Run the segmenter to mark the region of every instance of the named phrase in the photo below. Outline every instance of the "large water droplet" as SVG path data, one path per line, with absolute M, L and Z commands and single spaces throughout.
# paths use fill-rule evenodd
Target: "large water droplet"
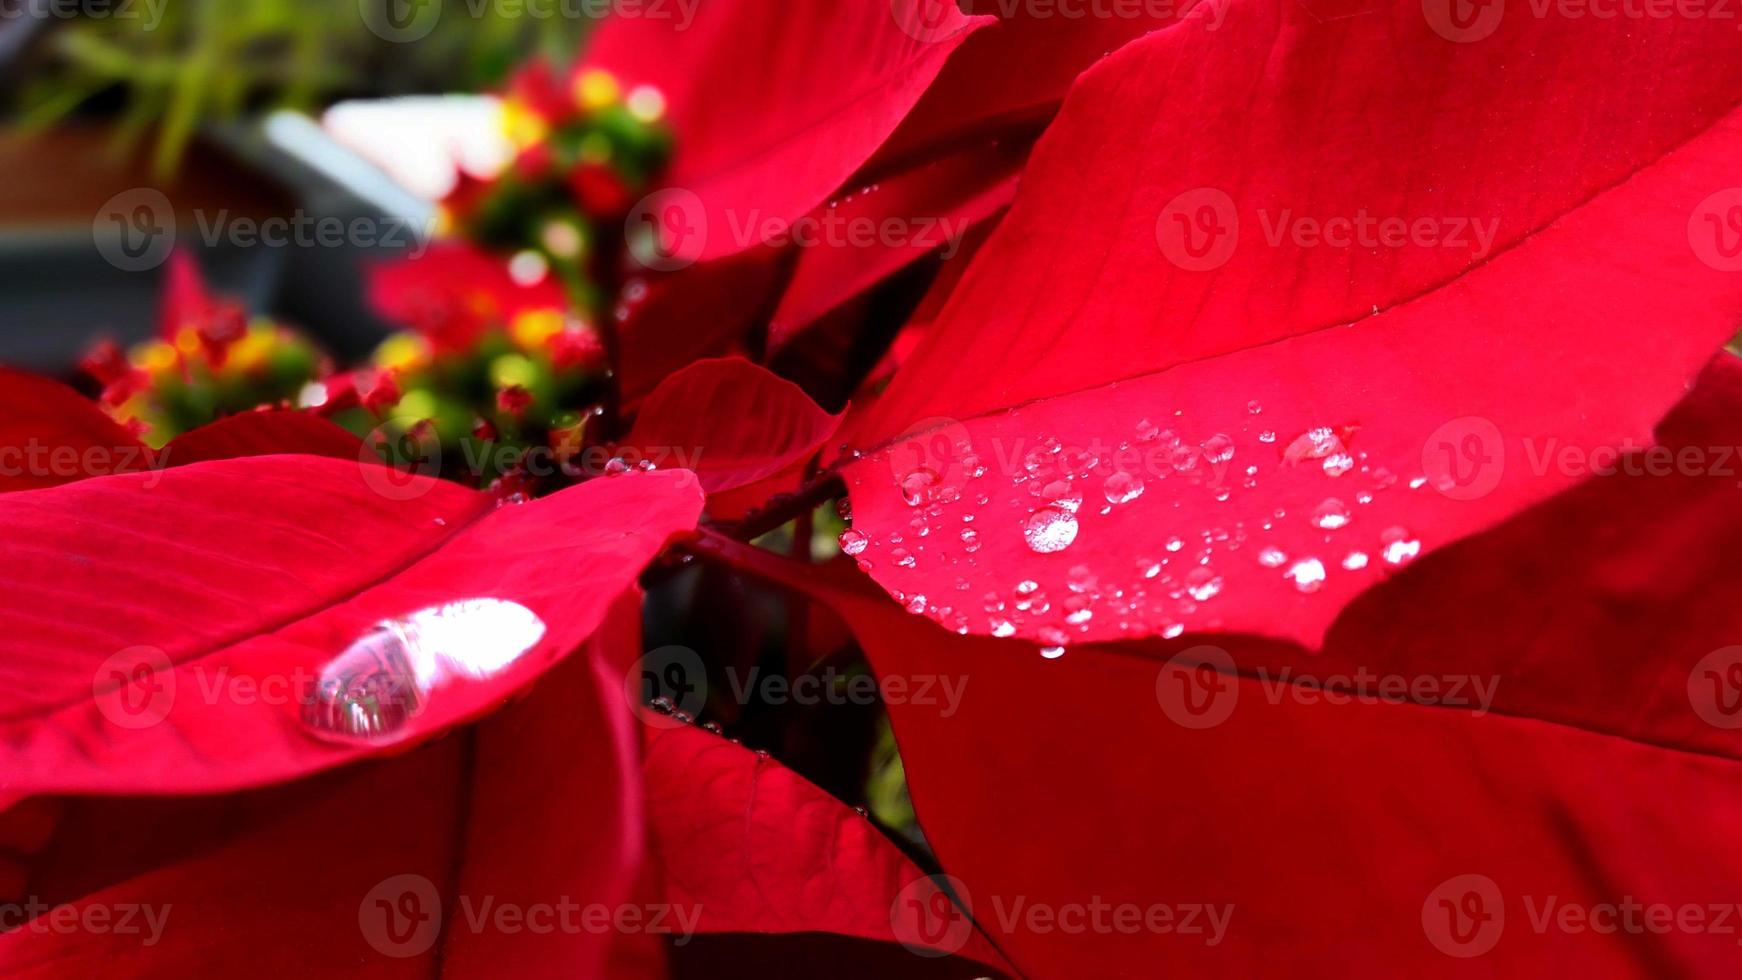
M 1289 567 L 1285 574 L 1294 584 L 1297 589 L 1304 593 L 1312 593 L 1321 589 L 1326 577 L 1326 571 L 1322 562 L 1316 558 L 1308 558 L 1298 561 Z
M 1138 498 L 1144 491 L 1144 482 L 1136 475 L 1120 470 L 1108 476 L 1103 485 L 1103 492 L 1106 500 L 1111 504 L 1122 504 Z
M 869 544 L 869 537 L 856 529 L 849 528 L 843 531 L 838 539 L 842 552 L 849 556 L 858 556 L 866 550 Z
M 932 488 L 938 481 L 938 472 L 927 467 L 920 467 L 903 476 L 900 482 L 900 489 L 905 503 L 911 507 L 916 506 L 929 501 Z
M 1414 559 L 1420 552 L 1421 542 L 1401 527 L 1393 527 L 1384 532 L 1381 536 L 1382 547 L 1381 554 L 1384 560 L 1390 565 L 1402 565 Z
M 490 678 L 512 665 L 543 638 L 547 627 L 535 613 L 516 602 L 480 597 L 428 608 L 397 618 L 380 622 L 321 668 L 315 696 L 305 707 L 303 720 L 318 735 L 340 741 L 383 743 L 394 741 L 407 723 L 423 711 L 437 691 L 446 686 Z
M 1226 434 L 1217 433 L 1213 435 L 1202 444 L 1201 450 L 1206 460 L 1213 464 L 1223 463 L 1231 459 L 1235 453 L 1234 441 Z
M 1079 526 L 1074 515 L 1063 509 L 1045 506 L 1028 517 L 1023 529 L 1024 537 L 1030 549 L 1038 553 L 1052 553 L 1061 551 L 1071 545 L 1077 537 Z
M 1315 509 L 1311 519 L 1312 525 L 1325 530 L 1335 530 L 1346 526 L 1350 519 L 1348 508 L 1339 498 L 1328 498 Z

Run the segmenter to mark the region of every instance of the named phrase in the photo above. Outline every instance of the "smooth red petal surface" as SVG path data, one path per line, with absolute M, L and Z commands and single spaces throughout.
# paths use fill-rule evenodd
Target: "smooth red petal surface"
M 518 602 L 542 620 L 546 632 L 527 652 L 483 681 L 456 680 L 434 691 L 425 709 L 405 723 L 402 743 L 482 714 L 576 647 L 670 536 L 694 525 L 702 497 L 692 474 L 676 471 L 595 481 L 526 505 L 495 509 L 485 494 L 359 462 L 276 455 L 113 477 L 0 497 L 0 561 L 7 577 L 0 615 L 9 625 L 0 643 L 6 694 L 0 697 L 1 790 L 14 794 L 53 792 L 204 793 L 283 780 L 380 751 L 316 739 L 300 718 L 321 669 L 379 622 L 458 600 L 487 597 Z
M 965 925 L 930 938 L 907 928 L 903 898 L 937 896 L 927 877 L 865 818 L 790 770 L 753 751 L 692 727 L 652 723 L 645 725 L 645 771 L 653 848 L 660 858 L 666 900 L 697 915 L 701 933 L 824 933 L 892 943 L 913 943 L 927 957 L 953 954 L 976 963 L 963 965 L 963 977 L 1007 970 L 997 953 Z
M 1286 956 L 1295 975 L 1513 976 L 1569 969 L 1587 976 L 1724 975 L 1740 961 L 1733 935 L 1711 928 L 1742 865 L 1731 827 L 1742 814 L 1742 686 L 1734 683 L 1742 527 L 1732 449 L 1742 438 L 1742 368 L 1725 356 L 1659 430 L 1665 451 L 1639 451 L 1605 475 L 1423 560 L 1350 606 L 1332 629 L 1322 654 L 1242 635 L 1215 638 L 1215 653 L 1196 639 L 1085 646 L 1051 662 L 1027 642 L 956 636 L 867 592 L 839 569 L 795 566 L 767 553 L 710 538 L 713 553 L 835 605 L 856 628 L 882 678 L 952 677 L 965 684 L 957 712 L 912 702 L 890 706 L 920 820 L 946 869 L 963 880 L 979 922 L 1027 975 L 1250 975 Z M 1011 911 L 1020 897 L 1028 908 L 1168 908 L 1170 927 L 1101 932 L 1079 943 Z M 1217 942 L 1201 911 L 1189 933 L 1182 918 L 1192 905 L 1233 906 Z M 1650 904 L 1699 927 L 1644 927 Z M 1619 920 L 1628 902 L 1635 928 L 1592 928 Z
M 1231 7 L 1220 31 L 1192 19 L 1134 42 L 1086 73 L 1032 157 L 1016 202 L 921 345 L 881 400 L 864 434 L 893 443 L 848 470 L 857 522 L 877 581 L 955 628 L 1036 638 L 1053 645 L 1188 630 L 1248 630 L 1316 643 L 1339 610 L 1390 566 L 1489 525 L 1574 482 L 1553 454 L 1637 443 L 1742 316 L 1742 287 L 1701 215 L 1720 220 L 1742 127 L 1731 108 L 1742 68 L 1742 35 L 1703 19 L 1567 24 L 1556 18 L 1509 17 L 1479 43 L 1453 43 L 1432 31 L 1418 2 L 1376 2 L 1345 18 L 1280 0 Z M 1335 248 L 1301 231 L 1300 220 L 1363 217 L 1409 222 L 1401 238 Z M 1322 427 L 1345 442 L 1349 469 L 1334 476 L 1335 453 L 1301 438 Z M 1076 584 L 1091 605 L 1068 609 Z M 1047 601 L 1015 593 L 1032 581 Z
M 184 465 L 198 462 L 264 455 L 312 455 L 359 461 L 371 461 L 377 458 L 355 435 L 328 420 L 302 412 L 282 410 L 243 413 L 227 417 L 175 437 L 159 454 L 159 465 Z
M 647 882 L 646 805 L 638 773 L 640 747 L 634 720 L 624 707 L 622 663 L 640 654 L 641 594 L 633 588 L 621 598 L 582 653 L 560 663 L 521 701 L 488 718 L 475 731 L 468 821 L 459 892 L 444 939 L 443 974 L 456 977 L 518 976 L 562 978 L 662 976 L 663 945 L 682 925 L 654 907 L 661 901 Z M 589 928 L 580 906 L 610 910 L 635 909 L 638 916 L 629 930 Z M 539 929 L 515 928 L 502 909 L 555 909 Z M 559 916 L 564 902 L 577 907 L 564 919 Z
M 840 200 L 807 216 L 806 244 L 801 242 L 799 259 L 769 327 L 769 347 L 775 350 L 828 311 L 927 255 L 938 253 L 946 260 L 967 261 L 962 252 L 970 229 L 1000 212 L 1012 200 L 1027 143 L 991 141 L 883 178 L 856 190 L 850 188 Z
M 628 87 L 651 83 L 665 94 L 676 151 L 666 182 L 682 195 L 687 219 L 702 234 L 701 245 L 685 257 L 710 260 L 758 245 L 764 221 L 789 223 L 820 204 L 866 161 L 919 99 L 954 49 L 991 19 L 964 17 L 953 5 L 927 0 L 798 6 L 781 0 L 719 0 L 695 7 L 693 22 L 681 16 L 612 17 L 602 24 L 586 54 L 586 66 L 610 70 Z
M 970 135 L 1029 125 L 1051 116 L 1080 72 L 1135 38 L 1170 25 L 1186 14 L 1218 28 L 1229 4 L 1226 0 L 1199 3 L 1150 0 L 1140 3 L 1068 4 L 1012 3 L 1007 0 L 970 0 L 962 5 L 968 12 L 1000 17 L 997 23 L 972 35 L 939 74 L 932 86 L 878 153 L 878 160 L 895 160 L 930 152 Z
M 629 282 L 616 310 L 621 354 L 620 374 L 624 399 L 631 402 L 650 393 L 670 375 L 699 359 L 738 352 L 778 299 L 778 289 L 789 269 L 789 262 L 777 249 L 767 247 L 675 272 Z
M 670 376 L 644 401 L 623 447 L 661 467 L 679 466 L 693 471 L 709 493 L 724 491 L 761 481 L 813 455 L 838 427 L 842 416 L 826 413 L 797 386 L 751 362 L 736 357 L 702 360 Z
M 616 672 L 600 687 L 615 647 L 639 651 L 639 592 L 631 587 L 581 651 L 557 666 L 524 697 L 466 733 L 386 763 L 355 768 L 288 787 L 269 808 L 239 804 L 240 828 L 195 834 L 196 853 L 104 887 L 0 939 L 0 963 L 10 976 L 207 976 L 453 976 L 606 977 L 663 976 L 660 933 L 589 928 L 581 908 L 651 907 L 633 888 L 643 854 L 635 736 L 615 688 Z M 122 929 L 51 929 L 54 918 L 109 913 L 111 924 L 132 903 L 166 916 L 159 936 Z M 113 848 L 112 839 L 143 828 L 109 826 L 93 849 Z M 64 885 L 34 880 L 31 886 L 52 893 Z M 125 803 L 115 803 L 110 817 L 124 817 Z
M 150 465 L 152 452 L 132 433 L 111 418 L 99 406 L 60 382 L 23 372 L 0 368 L 0 492 L 56 486 L 93 476 L 144 469 Z

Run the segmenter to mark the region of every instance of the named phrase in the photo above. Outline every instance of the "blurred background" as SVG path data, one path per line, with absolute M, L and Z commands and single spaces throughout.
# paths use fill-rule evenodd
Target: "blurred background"
M 450 190 L 462 169 L 487 174 L 508 158 L 492 92 L 523 60 L 541 53 L 561 63 L 571 60 L 588 32 L 593 4 L 575 0 L 0 0 L 0 296 L 0 362 L 70 378 L 81 355 L 100 337 L 130 343 L 153 335 L 171 240 L 197 259 L 215 291 L 306 330 L 342 359 L 364 354 L 388 332 L 364 302 L 361 270 L 367 262 L 420 248 L 434 227 L 434 201 Z

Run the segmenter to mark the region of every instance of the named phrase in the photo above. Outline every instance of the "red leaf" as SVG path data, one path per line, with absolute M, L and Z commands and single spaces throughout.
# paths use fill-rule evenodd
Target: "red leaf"
M 268 976 L 493 976 L 604 978 L 662 975 L 660 934 L 640 927 L 626 933 L 609 927 L 620 909 L 637 909 L 646 924 L 658 905 L 642 892 L 641 802 L 635 775 L 636 736 L 615 685 L 620 676 L 604 670 L 617 648 L 639 649 L 639 592 L 633 588 L 618 601 L 584 650 L 560 664 L 525 697 L 457 739 L 432 744 L 393 761 L 321 776 L 261 799 L 229 798 L 232 825 L 224 834 L 198 833 L 193 854 L 111 883 L 0 937 L 0 961 L 9 976 L 213 976 L 245 973 Z M 109 823 L 64 831 L 98 836 L 60 841 L 63 850 L 111 851 L 136 828 L 123 824 L 128 805 L 109 803 Z M 108 914 L 99 928 L 51 928 L 55 920 L 83 922 Z M 132 905 L 152 915 L 130 915 L 125 930 L 116 925 Z M 65 885 L 38 879 L 31 886 L 51 893 Z M 113 856 L 92 861 L 112 873 Z M 611 917 L 600 930 L 596 909 Z
M 0 615 L 8 624 L 0 648 L 7 691 L 0 699 L 6 790 L 19 795 L 42 792 L 207 792 L 279 781 L 362 757 L 480 715 L 577 646 L 670 535 L 693 526 L 701 500 L 692 474 L 676 471 L 592 482 L 527 505 L 496 509 L 488 495 L 367 463 L 280 456 L 210 463 L 0 496 L 0 563 L 7 577 Z M 331 689 L 320 671 L 331 666 L 348 685 L 371 680 L 389 726 L 381 739 L 363 743 L 317 738 L 303 718 Z M 413 650 L 400 661 L 379 636 L 373 655 L 338 656 L 382 622 L 469 599 L 508 600 L 405 623 Z M 392 710 L 409 701 L 420 706 L 396 728 Z M 487 629 L 498 642 L 484 647 L 467 630 Z
M 221 419 L 175 437 L 158 456 L 160 465 L 185 465 L 198 462 L 264 455 L 311 455 L 358 461 L 373 461 L 377 457 L 354 434 L 325 419 L 302 412 L 283 410 L 271 410 L 245 413 Z
M 962 879 L 979 920 L 1025 975 L 1254 974 L 1285 955 L 1298 976 L 1465 976 L 1473 967 L 1507 976 L 1571 969 L 1583 976 L 1720 975 L 1737 961 L 1732 935 L 1702 928 L 1580 929 L 1635 903 L 1634 917 L 1715 914 L 1742 865 L 1731 828 L 1742 813 L 1733 775 L 1742 756 L 1735 671 L 1742 536 L 1733 471 L 1719 461 L 1742 439 L 1742 366 L 1725 356 L 1658 431 L 1665 449 L 1636 451 L 1602 476 L 1424 559 L 1347 608 L 1319 653 L 1247 636 L 1083 646 L 1049 662 L 1027 642 L 956 636 L 871 594 L 833 568 L 800 567 L 765 552 L 710 537 L 707 551 L 835 605 L 855 628 L 882 678 L 970 680 L 953 712 L 914 699 L 890 704 L 916 809 L 945 869 Z M 1172 928 L 1103 933 L 1087 944 L 982 913 L 1019 895 L 1032 907 L 1169 908 Z M 1180 929 L 1187 906 L 1233 906 L 1221 940 Z M 1080 846 L 1034 847 L 1034 840 L 1076 840 Z M 1057 718 L 1094 718 L 1094 725 L 1051 724 Z
M 920 929 L 905 901 L 934 899 L 948 906 L 935 884 L 866 819 L 794 773 L 762 755 L 685 725 L 674 727 L 656 721 L 645 726 L 646 772 L 653 848 L 660 855 L 665 899 L 676 907 L 696 910 L 702 933 L 823 933 L 905 945 L 921 956 L 956 955 L 976 962 L 963 976 L 982 976 L 987 969 L 1009 972 L 1001 957 L 952 909 L 946 908 L 936 933 Z
M 1134 39 L 1190 16 L 1212 29 L 1219 28 L 1229 5 L 1227 0 L 1106 4 L 1092 10 L 1040 3 L 1013 4 L 1006 0 L 969 0 L 963 5 L 968 12 L 1002 17 L 997 23 L 970 36 L 950 59 L 926 93 L 878 153 L 875 163 L 934 153 L 967 135 L 1021 129 L 1044 121 L 1053 114 L 1079 73 Z
M 1742 133 L 1732 102 L 1742 76 L 1741 35 L 1709 20 L 1678 18 L 1568 28 L 1556 18 L 1507 18 L 1481 43 L 1452 43 L 1430 29 L 1419 3 L 1389 0 L 1345 18 L 1282 0 L 1232 7 L 1219 32 L 1194 18 L 1136 41 L 1084 74 L 1033 156 L 1017 201 L 922 344 L 876 407 L 866 434 L 886 445 L 848 470 L 865 558 L 880 583 L 956 627 L 1065 643 L 1196 629 L 1250 630 L 1315 643 L 1340 609 L 1398 561 L 1481 529 L 1573 483 L 1551 454 L 1637 443 L 1742 316 L 1742 285 L 1709 239 Z M 1328 245 L 1299 221 L 1333 222 Z M 1032 581 L 1050 602 L 1014 594 Z M 910 535 L 917 516 L 932 534 Z
M 951 52 L 991 19 L 965 17 L 951 5 L 928 0 L 900 0 L 858 5 L 797 6 L 777 0 L 732 0 L 698 6 L 692 18 L 619 17 L 605 20 L 587 53 L 586 66 L 614 72 L 626 87 L 650 84 L 664 92 L 676 152 L 666 181 L 672 189 L 654 195 L 661 207 L 678 207 L 687 232 L 701 232 L 692 242 L 669 242 L 685 260 L 718 258 L 759 244 L 764 221 L 789 223 L 820 204 L 872 155 L 924 92 Z
M 95 404 L 60 382 L 0 367 L 0 492 L 50 487 L 93 476 L 144 469 L 150 465 L 152 452 L 132 433 L 111 418 Z
M 693 470 L 709 494 L 758 482 L 812 456 L 839 426 L 841 416 L 826 413 L 795 385 L 744 359 L 723 358 L 700 361 L 668 377 L 644 402 L 624 446 L 638 456 L 663 467 L 675 465 Z
M 648 394 L 668 376 L 700 358 L 725 355 L 737 351 L 778 298 L 777 291 L 788 269 L 780 252 L 772 248 L 757 248 L 739 255 L 666 275 L 635 279 L 626 285 L 615 312 L 619 321 L 620 375 L 624 398 L 629 402 Z
M 994 216 L 1010 203 L 1027 144 L 991 141 L 877 180 L 808 215 L 797 265 L 769 327 L 769 347 L 775 350 L 821 315 L 927 255 L 937 253 L 947 260 L 967 261 L 960 253 L 970 228 Z

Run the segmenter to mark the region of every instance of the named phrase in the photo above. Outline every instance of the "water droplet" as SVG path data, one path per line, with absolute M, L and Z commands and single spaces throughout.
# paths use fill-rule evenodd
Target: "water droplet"
M 1025 596 L 1031 595 L 1040 589 L 1038 583 L 1033 580 L 1023 580 L 1017 584 L 1015 588 L 1016 594 Z
M 1050 659 L 1057 659 L 1062 657 L 1065 651 L 1062 645 L 1046 646 L 1040 648 L 1040 653 L 1043 658 Z
M 439 689 L 456 684 L 486 679 L 509 668 L 537 644 L 547 631 L 544 622 L 528 608 L 511 601 L 480 597 L 423 609 L 403 617 L 380 622 L 321 668 L 315 698 L 305 707 L 304 721 L 316 734 L 339 741 L 385 743 L 394 741 L 407 722 L 422 712 Z
M 900 489 L 905 503 L 912 507 L 929 501 L 932 489 L 938 479 L 937 472 L 927 467 L 921 467 L 906 474 L 900 481 Z
M 1348 508 L 1339 498 L 1327 498 L 1315 510 L 1311 519 L 1312 525 L 1325 530 L 1335 530 L 1346 526 L 1350 520 Z
M 1335 453 L 1324 458 L 1322 465 L 1324 472 L 1330 477 L 1339 477 L 1354 467 L 1355 461 L 1349 453 Z
M 1151 442 L 1157 439 L 1161 431 L 1160 427 L 1146 418 L 1138 421 L 1135 430 L 1136 439 L 1140 442 Z
M 858 556 L 866 550 L 869 544 L 869 537 L 862 532 L 852 528 L 848 528 L 839 535 L 838 542 L 842 552 L 849 556 Z
M 1413 490 L 1418 490 L 1426 485 L 1427 481 L 1426 476 L 1418 476 L 1410 480 L 1408 484 L 1409 488 Z
M 1144 492 L 1144 483 L 1139 477 L 1121 470 L 1107 477 L 1103 485 L 1103 492 L 1106 500 L 1112 504 L 1123 504 L 1138 498 Z
M 1188 446 L 1183 444 L 1175 447 L 1170 456 L 1170 463 L 1175 472 L 1186 473 L 1195 469 L 1199 460 L 1199 453 Z
M 1275 442 L 1277 435 L 1274 431 L 1269 430 L 1265 430 L 1260 432 L 1257 438 L 1259 442 L 1266 444 L 1270 444 Z
M 1341 566 L 1344 570 L 1355 571 L 1365 568 L 1368 564 L 1369 560 L 1367 553 L 1359 551 L 1351 551 L 1342 559 Z
M 1003 638 L 1007 638 L 1015 634 L 1015 626 L 1009 620 L 994 618 L 990 621 L 991 633 L 994 637 Z
M 960 533 L 960 538 L 963 544 L 964 550 L 970 553 L 978 551 L 981 545 L 979 532 L 972 528 L 963 528 Z
M 1381 535 L 1382 548 L 1381 555 L 1388 564 L 1400 566 L 1414 559 L 1420 552 L 1422 542 L 1410 535 L 1408 531 L 1400 527 L 1392 527 Z
M 916 594 L 908 599 L 906 606 L 908 612 L 916 614 L 921 614 L 925 612 L 927 607 L 927 602 L 926 597 L 922 594 Z
M 1183 623 L 1174 623 L 1166 626 L 1163 630 L 1161 635 L 1167 639 L 1175 638 L 1183 634 L 1185 627 Z
M 1294 584 L 1297 589 L 1304 593 L 1312 593 L 1321 589 L 1326 577 L 1326 571 L 1322 562 L 1316 558 L 1307 558 L 1296 562 L 1284 573 Z
M 1261 565 L 1268 568 L 1278 568 L 1287 562 L 1287 555 L 1281 550 L 1273 546 L 1267 546 L 1258 553 L 1258 560 Z
M 1165 544 L 1166 550 L 1170 552 L 1179 552 L 1183 547 L 1183 541 L 1177 537 L 1172 537 Z
M 1226 434 L 1218 433 L 1213 435 L 1202 444 L 1201 450 L 1206 460 L 1213 464 L 1225 463 L 1235 455 L 1234 441 Z
M 1186 590 L 1196 601 L 1206 601 L 1219 594 L 1223 586 L 1223 580 L 1207 567 L 1200 567 L 1192 571 L 1186 578 Z
M 1257 415 L 1262 413 L 1263 409 L 1261 404 L 1255 400 L 1248 402 L 1247 409 L 1250 414 Z
M 1023 528 L 1024 537 L 1030 549 L 1043 554 L 1061 551 L 1071 545 L 1077 537 L 1079 527 L 1075 516 L 1060 508 L 1044 507 L 1029 516 Z
M 907 549 L 898 547 L 892 550 L 891 555 L 894 559 L 898 567 L 911 568 L 916 565 L 916 559 Z

